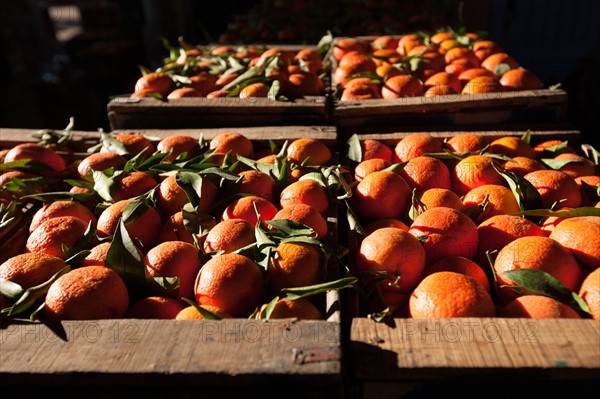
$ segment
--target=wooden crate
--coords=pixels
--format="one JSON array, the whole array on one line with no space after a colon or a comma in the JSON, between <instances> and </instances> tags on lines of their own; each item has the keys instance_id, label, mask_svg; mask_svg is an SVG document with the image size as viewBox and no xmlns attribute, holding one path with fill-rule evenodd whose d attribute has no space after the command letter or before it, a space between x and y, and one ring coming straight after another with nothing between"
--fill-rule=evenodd
<instances>
[{"instance_id":1,"label":"wooden crate","mask_svg":"<svg viewBox=\"0 0 600 399\"><path fill-rule=\"evenodd\" d=\"M255 126L286 125L321 125L329 123L329 115L326 96L312 96L286 102L271 100L267 98L217 98L213 99L201 98L185 98L163 101L152 98L115 98L108 103L108 116L111 129L170 129L236 127Z\"/></svg>"},{"instance_id":2,"label":"wooden crate","mask_svg":"<svg viewBox=\"0 0 600 399\"><path fill-rule=\"evenodd\" d=\"M186 321L121 319L85 321L36 322L0 319L0 384L7 389L17 389L29 395L42 394L52 397L79 397L83 394L93 397L129 397L133 393L147 397L190 397L192 392L227 397L238 397L247 393L248 389L260 389L264 397L280 397L283 392L292 397L339 397L342 391L341 308L338 291L329 291L325 299L326 320L321 321L228 319L219 321L203 320ZM236 131L265 146L268 138L280 143L288 138L315 137L333 147L336 143L335 128L326 126L287 126L279 127L190 130L148 130L140 132L160 139L172 134L184 134L209 139L224 131ZM30 129L0 129L0 147L11 147L20 143L34 141ZM82 150L98 138L98 132L74 132L73 147ZM337 222L336 214L330 214L328 221L330 229L335 229ZM337 264L331 264L329 270L336 277ZM14 234L26 238L27 222L22 233ZM331 237L337 242L337 234Z\"/></svg>"}]
</instances>

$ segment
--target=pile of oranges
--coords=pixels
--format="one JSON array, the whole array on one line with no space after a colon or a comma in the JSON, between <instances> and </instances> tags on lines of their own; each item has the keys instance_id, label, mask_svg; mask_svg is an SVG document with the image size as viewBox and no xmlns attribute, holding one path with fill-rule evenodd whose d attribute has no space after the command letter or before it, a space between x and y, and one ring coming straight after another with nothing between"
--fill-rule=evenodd
<instances>
[{"instance_id":1,"label":"pile of oranges","mask_svg":"<svg viewBox=\"0 0 600 399\"><path fill-rule=\"evenodd\" d=\"M203 97L207 98L230 97L246 98L253 97L268 97L272 99L293 99L324 94L322 54L316 49L308 48L296 51L273 48L219 46L212 48L187 46L171 49L171 57L165 60L165 64L155 71L143 70L144 75L137 80L132 97L152 97L169 100L185 97Z\"/></svg>"},{"instance_id":2,"label":"pile of oranges","mask_svg":"<svg viewBox=\"0 0 600 399\"><path fill-rule=\"evenodd\" d=\"M306 138L285 142L282 147L259 148L245 136L234 132L218 134L210 141L183 135L170 136L157 143L139 134L102 134L100 143L84 159L71 163L52 148L35 143L22 144L2 153L1 209L8 209L9 204L34 204L35 213L31 221L26 246L21 253L0 263L0 308L3 314L53 319L154 318L174 319L240 317L274 318L289 317L325 319L323 295L285 295L294 288L312 286L323 288L333 278L327 264L332 251L328 244L334 233L326 223L332 194L320 167L330 164L334 154L322 141ZM2 217L3 229L11 219Z\"/></svg>"},{"instance_id":3,"label":"pile of oranges","mask_svg":"<svg viewBox=\"0 0 600 399\"><path fill-rule=\"evenodd\" d=\"M600 177L597 164L592 159L576 154L568 142L553 140L531 145L527 135L520 138L509 136L487 141L484 136L464 133L443 141L428 134L408 134L391 147L380 141L368 139L359 142L355 135L349 142L355 162L353 194L347 204L356 221L353 231L358 240L354 271L363 285L363 314L420 318L469 317L525 317L538 318L561 317L600 317Z\"/></svg>"},{"instance_id":4,"label":"pile of oranges","mask_svg":"<svg viewBox=\"0 0 600 399\"><path fill-rule=\"evenodd\" d=\"M332 53L336 66L333 75L333 83L337 85L340 101L375 99L391 99L422 96L427 97L501 92L506 91L541 89L543 85L539 78L532 72L522 67L494 41L484 39L475 33L458 34L453 31L443 31L432 34L408 34L401 36L379 36L372 40L363 40L351 37L337 38Z\"/></svg>"}]
</instances>

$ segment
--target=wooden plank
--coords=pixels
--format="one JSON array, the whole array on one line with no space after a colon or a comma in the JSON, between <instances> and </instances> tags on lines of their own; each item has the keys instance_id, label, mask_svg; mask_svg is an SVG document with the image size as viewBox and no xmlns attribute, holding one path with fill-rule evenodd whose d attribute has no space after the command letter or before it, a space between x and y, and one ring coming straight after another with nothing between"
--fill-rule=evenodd
<instances>
[{"instance_id":1,"label":"wooden plank","mask_svg":"<svg viewBox=\"0 0 600 399\"><path fill-rule=\"evenodd\" d=\"M486 318L440 319L395 319L388 325L363 318L354 318L352 322L350 334L350 354L355 378L366 381L377 380L411 381L420 380L439 380L481 370L539 370L549 378L574 380L600 378L600 322L593 320L579 320L547 319L543 320Z\"/></svg>"}]
</instances>

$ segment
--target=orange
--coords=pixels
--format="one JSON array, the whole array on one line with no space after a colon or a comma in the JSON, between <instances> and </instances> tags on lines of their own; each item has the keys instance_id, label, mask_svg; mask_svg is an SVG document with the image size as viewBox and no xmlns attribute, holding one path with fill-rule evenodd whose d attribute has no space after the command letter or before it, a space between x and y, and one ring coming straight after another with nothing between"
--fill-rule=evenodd
<instances>
[{"instance_id":1,"label":"orange","mask_svg":"<svg viewBox=\"0 0 600 399\"><path fill-rule=\"evenodd\" d=\"M209 148L214 151L215 154L227 154L230 150L233 159L235 160L239 154L245 157L251 157L253 153L253 146L251 141L243 135L233 132L226 132L228 133L223 133L216 136L210 141Z\"/></svg>"},{"instance_id":2,"label":"orange","mask_svg":"<svg viewBox=\"0 0 600 399\"><path fill-rule=\"evenodd\" d=\"M582 201L580 189L573 178L559 171L551 170L537 170L529 173L523 177L534 186L542 198L542 203L545 208L550 208L554 203L559 202L561 206L576 208L580 206Z\"/></svg>"},{"instance_id":3,"label":"orange","mask_svg":"<svg viewBox=\"0 0 600 399\"><path fill-rule=\"evenodd\" d=\"M155 196L158 207L165 216L170 216L180 211L189 200L186 193L177 183L177 176L174 174L163 180L156 191ZM214 205L219 192L217 187L209 178L203 178L202 182L200 195L199 208L206 211Z\"/></svg>"},{"instance_id":4,"label":"orange","mask_svg":"<svg viewBox=\"0 0 600 399\"><path fill-rule=\"evenodd\" d=\"M164 96L168 93L173 83L170 77L164 73L158 72L152 72L143 76L138 79L135 85L135 91L147 90L158 93Z\"/></svg>"},{"instance_id":5,"label":"orange","mask_svg":"<svg viewBox=\"0 0 600 399\"><path fill-rule=\"evenodd\" d=\"M130 133L122 133L111 136L115 139L123 144L129 155L133 156L138 154L145 150L145 155L148 156L155 152L155 146L151 141L140 134ZM107 148L103 147L100 152L110 152Z\"/></svg>"},{"instance_id":6,"label":"orange","mask_svg":"<svg viewBox=\"0 0 600 399\"><path fill-rule=\"evenodd\" d=\"M545 149L550 148L563 144L563 141L559 140L547 140L536 145L535 144L534 150L536 154L536 159L547 158L552 158L558 154ZM570 146L566 144L566 147L559 152L561 153L575 153L575 150Z\"/></svg>"},{"instance_id":7,"label":"orange","mask_svg":"<svg viewBox=\"0 0 600 399\"><path fill-rule=\"evenodd\" d=\"M31 233L44 222L49 219L62 216L73 216L83 221L86 226L91 222L95 227L97 220L95 216L87 207L77 202L71 201L56 201L45 205L36 212L33 217L28 231Z\"/></svg>"},{"instance_id":8,"label":"orange","mask_svg":"<svg viewBox=\"0 0 600 399\"><path fill-rule=\"evenodd\" d=\"M118 170L124 166L127 161L128 160L124 157L115 153L107 152L100 152L89 155L80 162L77 168L80 177L83 177L92 174L92 171L102 171L112 167L116 170Z\"/></svg>"},{"instance_id":9,"label":"orange","mask_svg":"<svg viewBox=\"0 0 600 399\"><path fill-rule=\"evenodd\" d=\"M256 213L256 210L260 214L262 221L265 222L274 218L278 211L278 209L270 202L262 197L252 196L247 196L239 199L230 204L224 211L221 217L222 220L235 219L243 219L254 226L258 220Z\"/></svg>"},{"instance_id":10,"label":"orange","mask_svg":"<svg viewBox=\"0 0 600 399\"><path fill-rule=\"evenodd\" d=\"M376 65L372 58L365 54L353 51L352 51L345 54L340 61L338 66L334 73L333 78L334 83L340 84L343 88L353 76L362 73L376 73Z\"/></svg>"},{"instance_id":11,"label":"orange","mask_svg":"<svg viewBox=\"0 0 600 399\"><path fill-rule=\"evenodd\" d=\"M185 135L172 135L162 139L157 145L157 150L162 153L171 153L166 159L174 160L182 154L187 153L185 159L190 159L197 155L199 151L199 140L193 137Z\"/></svg>"},{"instance_id":12,"label":"orange","mask_svg":"<svg viewBox=\"0 0 600 399\"><path fill-rule=\"evenodd\" d=\"M7 152L4 158L4 163L9 163L17 161L30 159L48 166L53 172L58 173L65 171L66 167L66 162L62 157L53 150L35 143L26 143L22 144L19 144L15 146ZM40 171L40 174L44 174L48 171Z\"/></svg>"},{"instance_id":13,"label":"orange","mask_svg":"<svg viewBox=\"0 0 600 399\"><path fill-rule=\"evenodd\" d=\"M113 189L112 197L115 202L122 200L139 196L146 193L158 185L158 182L147 173L136 171L134 171L123 175L123 177L117 180L116 184Z\"/></svg>"},{"instance_id":14,"label":"orange","mask_svg":"<svg viewBox=\"0 0 600 399\"><path fill-rule=\"evenodd\" d=\"M390 49L395 50L398 46L399 38L389 35L383 35L385 36L380 36L374 39L371 43L371 47L374 49Z\"/></svg>"},{"instance_id":15,"label":"orange","mask_svg":"<svg viewBox=\"0 0 600 399\"><path fill-rule=\"evenodd\" d=\"M517 137L511 136L507 136L495 140L491 142L489 149L491 153L501 154L505 155L509 157L514 157L518 156L522 157L535 158L535 153L532 147L528 143L521 139Z\"/></svg>"},{"instance_id":16,"label":"orange","mask_svg":"<svg viewBox=\"0 0 600 399\"><path fill-rule=\"evenodd\" d=\"M579 296L585 301L588 306L593 319L600 320L600 269L596 269L587 276L584 280L580 288L579 292Z\"/></svg>"},{"instance_id":17,"label":"orange","mask_svg":"<svg viewBox=\"0 0 600 399\"><path fill-rule=\"evenodd\" d=\"M490 55L484 59L481 63L481 67L482 67L494 73L496 68L499 64L504 64L509 65L510 69L514 69L519 66L517 62L509 55L505 53L500 52L496 53Z\"/></svg>"},{"instance_id":18,"label":"orange","mask_svg":"<svg viewBox=\"0 0 600 399\"><path fill-rule=\"evenodd\" d=\"M316 233L316 239L321 240L325 238L328 232L328 228L327 223L323 216L312 206L300 203L291 204L278 211L273 218L273 220L284 219L288 219L312 228Z\"/></svg>"},{"instance_id":19,"label":"orange","mask_svg":"<svg viewBox=\"0 0 600 399\"><path fill-rule=\"evenodd\" d=\"M235 73L228 73L230 74L220 76L215 83L218 87L222 89L222 88L226 86L237 78L238 78L239 74ZM206 95L208 98L210 93ZM220 90L216 91L219 92ZM216 92L211 92L214 93Z\"/></svg>"},{"instance_id":20,"label":"orange","mask_svg":"<svg viewBox=\"0 0 600 399\"><path fill-rule=\"evenodd\" d=\"M275 182L268 174L255 170L249 170L238 173L243 178L237 187L237 192L240 193L250 194L264 198L271 201L273 197L273 193L275 186Z\"/></svg>"},{"instance_id":21,"label":"orange","mask_svg":"<svg viewBox=\"0 0 600 399\"><path fill-rule=\"evenodd\" d=\"M271 312L269 319L277 319L294 318L302 320L323 320L323 316L320 310L315 305L305 298L299 298L294 300L286 299L281 299L277 301ZM266 304L261 307L255 319L260 319L260 314L266 309L267 305Z\"/></svg>"},{"instance_id":22,"label":"orange","mask_svg":"<svg viewBox=\"0 0 600 399\"><path fill-rule=\"evenodd\" d=\"M464 210L464 206L461 200L455 193L450 190L441 188L432 188L422 192L418 196L419 200L429 209L440 207L446 207L455 209L462 212Z\"/></svg>"},{"instance_id":23,"label":"orange","mask_svg":"<svg viewBox=\"0 0 600 399\"><path fill-rule=\"evenodd\" d=\"M386 80L394 76L403 75L407 73L403 71L392 65L388 64L384 64L377 67L376 72L377 75L384 80ZM347 88L349 84L346 84L345 88Z\"/></svg>"},{"instance_id":24,"label":"orange","mask_svg":"<svg viewBox=\"0 0 600 399\"><path fill-rule=\"evenodd\" d=\"M460 92L462 88L459 79L455 75L445 72L440 72L433 75L427 79L424 83L425 89L428 89L435 86L443 85L451 87L456 92Z\"/></svg>"},{"instance_id":25,"label":"orange","mask_svg":"<svg viewBox=\"0 0 600 399\"><path fill-rule=\"evenodd\" d=\"M558 155L553 159L558 160L568 160L573 162L566 164L559 169L562 172L574 178L583 176L596 175L597 173L597 168L591 160L582 156L576 154L568 153L563 153Z\"/></svg>"},{"instance_id":26,"label":"orange","mask_svg":"<svg viewBox=\"0 0 600 399\"><path fill-rule=\"evenodd\" d=\"M362 161L376 158L385 160L391 163L392 161L393 153L391 149L385 144L380 141L372 139L367 139L362 141L361 140L362 157Z\"/></svg>"},{"instance_id":27,"label":"orange","mask_svg":"<svg viewBox=\"0 0 600 399\"><path fill-rule=\"evenodd\" d=\"M26 248L28 252L32 252L45 253L65 260L65 254L63 251L63 245L70 249L83 235L87 228L87 225L81 219L70 216L59 216L44 221L30 234L27 240Z\"/></svg>"},{"instance_id":28,"label":"orange","mask_svg":"<svg viewBox=\"0 0 600 399\"><path fill-rule=\"evenodd\" d=\"M600 267L600 217L594 216L585 216L564 219L554 228L549 237L555 240L566 248L572 251L579 260L579 261L592 270Z\"/></svg>"},{"instance_id":29,"label":"orange","mask_svg":"<svg viewBox=\"0 0 600 399\"><path fill-rule=\"evenodd\" d=\"M496 313L495 307L490 295L483 286L472 277L459 273L442 271L429 275L423 279L411 295L409 302L409 309L411 318L443 318L466 317L494 317Z\"/></svg>"},{"instance_id":30,"label":"orange","mask_svg":"<svg viewBox=\"0 0 600 399\"><path fill-rule=\"evenodd\" d=\"M502 52L501 47L495 42L488 40L482 40L477 42L473 46L473 51L476 57L481 61L483 61L491 55Z\"/></svg>"},{"instance_id":31,"label":"orange","mask_svg":"<svg viewBox=\"0 0 600 399\"><path fill-rule=\"evenodd\" d=\"M444 55L451 49L455 47L464 47L464 45L460 44L456 39L452 38L448 38L444 40L441 40L443 41L437 43L438 45L437 51L441 54Z\"/></svg>"},{"instance_id":32,"label":"orange","mask_svg":"<svg viewBox=\"0 0 600 399\"><path fill-rule=\"evenodd\" d=\"M296 204L304 204L309 205L316 209L320 214L326 214L329 208L329 194L326 188L316 181L311 179L304 179L293 183L283 189L280 195L280 204L282 208Z\"/></svg>"},{"instance_id":33,"label":"orange","mask_svg":"<svg viewBox=\"0 0 600 399\"><path fill-rule=\"evenodd\" d=\"M572 318L579 319L580 317L576 311L570 307L552 298L539 295L525 295L515 299L498 312L500 317L517 318L531 318L535 319L558 318Z\"/></svg>"},{"instance_id":34,"label":"orange","mask_svg":"<svg viewBox=\"0 0 600 399\"><path fill-rule=\"evenodd\" d=\"M582 278L582 271L574 255L555 240L547 237L532 236L518 238L502 248L496 258L494 265L499 285L516 286L514 282L503 274L509 270L522 269L534 269L543 271L550 274L562 283L567 289L574 291L579 288ZM509 288L503 288L502 293L503 299L513 299L518 295Z\"/></svg>"},{"instance_id":35,"label":"orange","mask_svg":"<svg viewBox=\"0 0 600 399\"><path fill-rule=\"evenodd\" d=\"M423 246L425 250L428 264L448 256L462 256L470 259L475 255L478 243L478 238L477 227L470 218L455 209L442 207L427 210L415 218L409 229L409 233L418 238L423 236Z\"/></svg>"},{"instance_id":36,"label":"orange","mask_svg":"<svg viewBox=\"0 0 600 399\"><path fill-rule=\"evenodd\" d=\"M520 208L515 196L511 190L503 186L490 184L477 187L469 191L463 198L463 204L467 210L478 205L480 205L487 201L487 205L481 214L476 217L480 220L486 220L493 216L520 212Z\"/></svg>"},{"instance_id":37,"label":"orange","mask_svg":"<svg viewBox=\"0 0 600 399\"><path fill-rule=\"evenodd\" d=\"M378 87L374 85L370 84L361 83L351 85L347 84L343 91L339 101L356 101L372 99L380 99L381 97Z\"/></svg>"},{"instance_id":38,"label":"orange","mask_svg":"<svg viewBox=\"0 0 600 399\"><path fill-rule=\"evenodd\" d=\"M72 270L60 277L50 286L45 299L45 317L50 319L73 320L111 319L124 317L129 306L129 296L127 288L119 275L111 269L99 266L89 266Z\"/></svg>"},{"instance_id":39,"label":"orange","mask_svg":"<svg viewBox=\"0 0 600 399\"><path fill-rule=\"evenodd\" d=\"M210 230L207 235L203 244L203 248L205 253L220 251L227 253L233 252L256 242L254 226L242 219L228 219L219 223Z\"/></svg>"},{"instance_id":40,"label":"orange","mask_svg":"<svg viewBox=\"0 0 600 399\"><path fill-rule=\"evenodd\" d=\"M543 84L539 78L535 74L528 70L523 68L516 68L508 71L504 73L500 79L500 82L505 89L512 90L534 90L543 88Z\"/></svg>"},{"instance_id":41,"label":"orange","mask_svg":"<svg viewBox=\"0 0 600 399\"><path fill-rule=\"evenodd\" d=\"M176 299L165 297L154 296L141 299L131 304L125 316L126 318L139 319L175 319L179 312L184 309L184 305Z\"/></svg>"},{"instance_id":42,"label":"orange","mask_svg":"<svg viewBox=\"0 0 600 399\"><path fill-rule=\"evenodd\" d=\"M359 248L357 260L357 268L360 273L367 273L365 278L368 282L377 278L367 274L374 272L386 272L388 278L378 283L383 291L394 291L406 294L410 293L417 285L422 277L425 266L426 255L421 243L409 233L401 229L392 227L387 227L376 230L364 238Z\"/></svg>"},{"instance_id":43,"label":"orange","mask_svg":"<svg viewBox=\"0 0 600 399\"><path fill-rule=\"evenodd\" d=\"M490 267L486 256L486 252L498 251L508 244L521 237L533 236L544 237L544 233L539 226L523 217L510 215L499 215L493 216L479 224L477 229L479 237L477 251L475 258L476 262L486 270ZM498 254L490 254L492 261Z\"/></svg>"},{"instance_id":44,"label":"orange","mask_svg":"<svg viewBox=\"0 0 600 399\"><path fill-rule=\"evenodd\" d=\"M190 76L189 79L191 82L191 87L198 92L200 96L205 96L209 93L214 91L218 89L218 86L216 84L216 77L213 76L205 72L201 72L200 74L194 76Z\"/></svg>"},{"instance_id":45,"label":"orange","mask_svg":"<svg viewBox=\"0 0 600 399\"><path fill-rule=\"evenodd\" d=\"M183 87L176 89L169 93L167 97L168 100L191 97L205 97L207 93L203 94L203 93L197 90L192 87Z\"/></svg>"},{"instance_id":46,"label":"orange","mask_svg":"<svg viewBox=\"0 0 600 399\"><path fill-rule=\"evenodd\" d=\"M409 231L409 227L401 221L396 219L391 219L379 219L375 221L368 224L364 229L365 235L369 235L375 231L382 228L397 228L405 231Z\"/></svg>"},{"instance_id":47,"label":"orange","mask_svg":"<svg viewBox=\"0 0 600 399\"><path fill-rule=\"evenodd\" d=\"M406 162L413 158L429 153L433 153L442 152L442 142L437 138L425 133L421 133L417 134L412 134L405 137L397 143L394 149L394 162Z\"/></svg>"},{"instance_id":48,"label":"orange","mask_svg":"<svg viewBox=\"0 0 600 399\"><path fill-rule=\"evenodd\" d=\"M481 135L465 133L463 134L458 134L447 140L445 144L447 148L454 152L476 152L481 150L485 148L488 144L487 138Z\"/></svg>"},{"instance_id":49,"label":"orange","mask_svg":"<svg viewBox=\"0 0 600 399\"><path fill-rule=\"evenodd\" d=\"M485 76L496 78L496 76L491 72L484 68L470 68L463 71L458 75L458 79L461 84L461 90L467 83L473 79L478 77Z\"/></svg>"},{"instance_id":50,"label":"orange","mask_svg":"<svg viewBox=\"0 0 600 399\"><path fill-rule=\"evenodd\" d=\"M461 93L465 95L469 95L487 93L492 93L499 92L503 90L503 86L499 82L499 81L496 77L486 76L478 76L468 81L463 88Z\"/></svg>"},{"instance_id":51,"label":"orange","mask_svg":"<svg viewBox=\"0 0 600 399\"><path fill-rule=\"evenodd\" d=\"M53 275L64 269L67 265L62 259L43 253L25 253L10 258L0 265L0 278L8 280L14 283L19 284L22 288L27 289L43 283L50 279Z\"/></svg>"},{"instance_id":52,"label":"orange","mask_svg":"<svg viewBox=\"0 0 600 399\"><path fill-rule=\"evenodd\" d=\"M409 75L398 75L389 78L385 81L381 90L381 95L383 99L390 99L419 96L423 95L424 91L423 84L419 79Z\"/></svg>"},{"instance_id":53,"label":"orange","mask_svg":"<svg viewBox=\"0 0 600 399\"><path fill-rule=\"evenodd\" d=\"M445 96L458 94L458 92L453 88L449 86L445 85L435 85L426 90L425 94L424 92L424 97Z\"/></svg>"},{"instance_id":54,"label":"orange","mask_svg":"<svg viewBox=\"0 0 600 399\"><path fill-rule=\"evenodd\" d=\"M167 241L181 241L193 244L195 243L193 234L185 228L183 214L181 211L170 216L168 220L164 224L161 229L156 243L161 243ZM217 222L213 219L209 219L209 228L214 227ZM201 237L197 238L201 241Z\"/></svg>"},{"instance_id":55,"label":"orange","mask_svg":"<svg viewBox=\"0 0 600 399\"><path fill-rule=\"evenodd\" d=\"M540 223L540 227L546 236L549 236L558 224L562 221L566 219L566 217L554 216L544 217ZM566 207L560 206L554 209L557 211L568 211L574 209L571 207Z\"/></svg>"},{"instance_id":56,"label":"orange","mask_svg":"<svg viewBox=\"0 0 600 399\"><path fill-rule=\"evenodd\" d=\"M546 169L542 163L537 161L532 158L520 156L514 156L511 161L507 161L502 165L504 169L517 175L523 177L527 174L536 170L541 170Z\"/></svg>"},{"instance_id":57,"label":"orange","mask_svg":"<svg viewBox=\"0 0 600 399\"><path fill-rule=\"evenodd\" d=\"M446 165L438 159L425 156L418 156L410 159L403 169L400 174L413 190L415 189L420 192L433 188L451 189L450 173Z\"/></svg>"},{"instance_id":58,"label":"orange","mask_svg":"<svg viewBox=\"0 0 600 399\"><path fill-rule=\"evenodd\" d=\"M320 53L314 49L302 49L296 53L294 57L294 61L299 63L301 59L308 68L310 72L315 73L315 74L320 72L322 68L322 61Z\"/></svg>"},{"instance_id":59,"label":"orange","mask_svg":"<svg viewBox=\"0 0 600 399\"><path fill-rule=\"evenodd\" d=\"M246 317L261 303L263 291L263 274L260 268L251 260L244 256L236 254L224 254L213 258L204 264L197 277L195 285L195 296L198 304L215 306L235 317Z\"/></svg>"},{"instance_id":60,"label":"orange","mask_svg":"<svg viewBox=\"0 0 600 399\"><path fill-rule=\"evenodd\" d=\"M421 44L421 40L417 34L406 34L399 39L398 44L397 50L400 54L405 55L416 46Z\"/></svg>"},{"instance_id":61,"label":"orange","mask_svg":"<svg viewBox=\"0 0 600 399\"><path fill-rule=\"evenodd\" d=\"M358 40L354 38L338 38L335 42L334 47L332 51L333 56L336 61L340 61L345 54L351 51L366 52L368 47L367 44Z\"/></svg>"},{"instance_id":62,"label":"orange","mask_svg":"<svg viewBox=\"0 0 600 399\"><path fill-rule=\"evenodd\" d=\"M287 150L287 158L291 161L297 164L305 163L305 165L327 165L332 158L332 154L329 148L325 144L318 140L307 138L300 139L297 139L291 142Z\"/></svg>"},{"instance_id":63,"label":"orange","mask_svg":"<svg viewBox=\"0 0 600 399\"><path fill-rule=\"evenodd\" d=\"M461 160L452 171L451 177L452 189L457 195L462 196L474 188L488 184L505 185L504 178L493 168L493 159L489 157L481 155L471 155Z\"/></svg>"},{"instance_id":64,"label":"orange","mask_svg":"<svg viewBox=\"0 0 600 399\"><path fill-rule=\"evenodd\" d=\"M276 254L271 260L267 273L267 280L269 291L276 296L283 288L291 288L312 285L322 282L324 272L321 262L319 252L315 247L308 244L297 242L288 242L279 244L276 250Z\"/></svg>"},{"instance_id":65,"label":"orange","mask_svg":"<svg viewBox=\"0 0 600 399\"><path fill-rule=\"evenodd\" d=\"M439 32L437 33L432 35L429 39L431 43L438 44L438 45L443 42L447 40L453 39L455 36L453 32Z\"/></svg>"},{"instance_id":66,"label":"orange","mask_svg":"<svg viewBox=\"0 0 600 399\"><path fill-rule=\"evenodd\" d=\"M90 249L90 253L83 259L79 266L83 267L84 266L106 266L105 262L107 253L111 245L111 242L104 242L95 246Z\"/></svg>"},{"instance_id":67,"label":"orange","mask_svg":"<svg viewBox=\"0 0 600 399\"><path fill-rule=\"evenodd\" d=\"M480 63L480 61L475 55L472 50L465 47L455 47L450 49L445 53L444 57L446 64L449 64L456 60L461 59L468 59L473 66L478 67Z\"/></svg>"},{"instance_id":68,"label":"orange","mask_svg":"<svg viewBox=\"0 0 600 399\"><path fill-rule=\"evenodd\" d=\"M397 218L403 215L405 209L409 203L411 196L411 191L410 187L402 177L394 172L386 171L378 171L368 175L355 187L354 202L357 214L362 218L368 221L372 221L383 218Z\"/></svg>"},{"instance_id":69,"label":"orange","mask_svg":"<svg viewBox=\"0 0 600 399\"><path fill-rule=\"evenodd\" d=\"M156 241L157 237L162 225L162 222L159 213L152 207L147 207L145 211L136 219L125 224L125 228L135 243L141 245L146 251L152 247ZM98 219L97 232L99 237L108 237L114 234L119 225L119 222L126 207L132 200L122 200L111 205L102 212Z\"/></svg>"},{"instance_id":70,"label":"orange","mask_svg":"<svg viewBox=\"0 0 600 399\"><path fill-rule=\"evenodd\" d=\"M290 74L286 82L285 88L285 92L292 97L314 96L321 94L323 87L323 83L319 77L314 73L301 71L301 72Z\"/></svg>"},{"instance_id":71,"label":"orange","mask_svg":"<svg viewBox=\"0 0 600 399\"><path fill-rule=\"evenodd\" d=\"M267 97L270 88L267 84L260 82L256 82L258 83L253 83L248 85L241 90L239 94L239 98L243 99L247 98L262 97Z\"/></svg>"},{"instance_id":72,"label":"orange","mask_svg":"<svg viewBox=\"0 0 600 399\"><path fill-rule=\"evenodd\" d=\"M206 95L207 98L215 98L228 97L229 93L228 91L221 90L217 90L212 92L211 92Z\"/></svg>"},{"instance_id":73,"label":"orange","mask_svg":"<svg viewBox=\"0 0 600 399\"><path fill-rule=\"evenodd\" d=\"M180 285L179 290L179 297L192 298L194 290L194 281L202 265L202 261L199 251L194 245L183 242L173 241L162 243L151 249L144 258L144 263L147 277L178 277Z\"/></svg>"},{"instance_id":74,"label":"orange","mask_svg":"<svg viewBox=\"0 0 600 399\"><path fill-rule=\"evenodd\" d=\"M188 306L180 311L175 318L177 320L187 320L204 319L204 316L193 306ZM207 305L201 305L200 307L206 310L219 317L224 318L231 318L231 315L230 315L219 308L215 306Z\"/></svg>"},{"instance_id":75,"label":"orange","mask_svg":"<svg viewBox=\"0 0 600 399\"><path fill-rule=\"evenodd\" d=\"M354 175L355 181L360 181L364 179L369 174L374 172L383 170L392 165L389 161L379 158L373 158L360 162L355 168Z\"/></svg>"},{"instance_id":76,"label":"orange","mask_svg":"<svg viewBox=\"0 0 600 399\"><path fill-rule=\"evenodd\" d=\"M467 58L458 58L453 61L445 66L444 69L447 72L458 76L465 71L471 69L479 67L471 59Z\"/></svg>"},{"instance_id":77,"label":"orange","mask_svg":"<svg viewBox=\"0 0 600 399\"><path fill-rule=\"evenodd\" d=\"M426 266L424 277L434 273L443 271L452 272L463 274L471 277L484 287L488 293L491 293L491 289L490 284L485 272L478 264L471 260L460 256L453 256L449 257L443 258Z\"/></svg>"}]
</instances>

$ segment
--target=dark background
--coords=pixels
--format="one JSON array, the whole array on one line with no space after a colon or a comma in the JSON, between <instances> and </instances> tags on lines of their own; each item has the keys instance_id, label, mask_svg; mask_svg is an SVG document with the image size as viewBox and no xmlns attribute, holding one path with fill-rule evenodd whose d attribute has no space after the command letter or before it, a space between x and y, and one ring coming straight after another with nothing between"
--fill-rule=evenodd
<instances>
[{"instance_id":1,"label":"dark background","mask_svg":"<svg viewBox=\"0 0 600 399\"><path fill-rule=\"evenodd\" d=\"M465 26L470 30L484 30L523 66L537 73L546 85L560 83L569 95L569 124L583 132L588 141L596 142L600 123L598 110L600 85L600 2L596 0L356 0L256 0L207 2L188 0L72 1L0 0L0 75L2 79L0 127L64 128L70 116L75 116L76 129L84 130L109 129L105 108L110 96L132 92L134 84L140 74L138 65L156 68L166 54L160 36L175 44L179 35L191 43L204 44L217 42L302 43L315 44L328 29L335 35L398 34L419 29L430 30L443 26Z\"/></svg>"}]
</instances>

